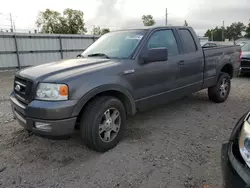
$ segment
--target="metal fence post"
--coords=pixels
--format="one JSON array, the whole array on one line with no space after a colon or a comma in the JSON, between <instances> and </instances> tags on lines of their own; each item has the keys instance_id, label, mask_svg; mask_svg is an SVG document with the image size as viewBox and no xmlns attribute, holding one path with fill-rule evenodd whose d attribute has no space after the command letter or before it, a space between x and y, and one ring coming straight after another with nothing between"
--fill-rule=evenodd
<instances>
[{"instance_id":1,"label":"metal fence post","mask_svg":"<svg viewBox=\"0 0 250 188\"><path fill-rule=\"evenodd\" d=\"M20 60L18 47L17 38L15 34L14 33L14 38L16 51L17 57L18 69L20 70L21 69Z\"/></svg>"},{"instance_id":2,"label":"metal fence post","mask_svg":"<svg viewBox=\"0 0 250 188\"><path fill-rule=\"evenodd\" d=\"M61 36L59 36L60 48L61 59L63 59L63 53L62 44L62 40Z\"/></svg>"}]
</instances>

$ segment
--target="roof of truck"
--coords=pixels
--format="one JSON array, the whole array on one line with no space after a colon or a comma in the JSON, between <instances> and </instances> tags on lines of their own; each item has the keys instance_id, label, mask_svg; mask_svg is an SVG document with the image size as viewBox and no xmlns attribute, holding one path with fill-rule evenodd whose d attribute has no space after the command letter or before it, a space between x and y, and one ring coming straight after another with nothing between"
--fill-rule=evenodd
<instances>
[{"instance_id":1,"label":"roof of truck","mask_svg":"<svg viewBox=\"0 0 250 188\"><path fill-rule=\"evenodd\" d=\"M114 30L115 32L118 31L123 31L138 30L145 30L145 31L149 30L160 29L166 29L164 28L169 29L176 28L174 29L179 28L177 29L184 28L189 28L189 29L192 27L184 26L150 26L148 27L134 28L122 29L118 30Z\"/></svg>"}]
</instances>

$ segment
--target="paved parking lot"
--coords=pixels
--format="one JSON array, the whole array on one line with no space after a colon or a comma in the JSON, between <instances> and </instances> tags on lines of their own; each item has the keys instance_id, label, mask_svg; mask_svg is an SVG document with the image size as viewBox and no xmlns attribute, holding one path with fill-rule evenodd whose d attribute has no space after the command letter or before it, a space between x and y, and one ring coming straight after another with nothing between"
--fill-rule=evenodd
<instances>
[{"instance_id":1,"label":"paved parking lot","mask_svg":"<svg viewBox=\"0 0 250 188\"><path fill-rule=\"evenodd\" d=\"M222 178L220 164L220 152L221 144L226 141L234 125L241 115L250 109L250 77L237 77L232 82L232 90L229 98L224 104L216 104L209 101L206 90L197 93L190 96L153 110L138 114L128 120L125 137L116 148L105 153L97 153L86 148L82 142L77 131L69 140L52 140L29 134L21 128L13 118L8 97L12 89L13 72L0 72L0 187L37 187L94 187L113 187L152 188L156 187L177 188L185 187L190 188L219 188L222 184Z\"/></svg>"}]
</instances>

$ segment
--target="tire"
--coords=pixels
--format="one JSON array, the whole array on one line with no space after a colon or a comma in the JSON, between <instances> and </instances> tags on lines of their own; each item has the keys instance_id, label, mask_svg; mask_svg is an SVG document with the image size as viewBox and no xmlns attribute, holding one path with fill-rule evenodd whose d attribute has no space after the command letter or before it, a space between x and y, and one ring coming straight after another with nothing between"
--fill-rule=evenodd
<instances>
[{"instance_id":1,"label":"tire","mask_svg":"<svg viewBox=\"0 0 250 188\"><path fill-rule=\"evenodd\" d=\"M223 73L220 73L218 80L215 86L208 88L208 95L210 100L217 103L221 103L227 100L228 97L230 92L231 86L231 81L230 77L227 73L221 72ZM223 84L224 86L224 87L222 86ZM225 94L222 94L223 93Z\"/></svg>"},{"instance_id":2,"label":"tire","mask_svg":"<svg viewBox=\"0 0 250 188\"><path fill-rule=\"evenodd\" d=\"M104 152L115 147L121 139L123 135L125 126L126 118L126 112L123 103L115 97L107 96L102 96L104 97L99 97L90 102L86 107L82 115L80 122L80 131L82 139L89 148L99 152ZM119 117L114 118L119 112ZM119 129L117 128L119 123ZM110 118L108 118L108 113L109 115Z\"/></svg>"},{"instance_id":3,"label":"tire","mask_svg":"<svg viewBox=\"0 0 250 188\"><path fill-rule=\"evenodd\" d=\"M29 134L33 134L31 133L33 132L27 129L24 130Z\"/></svg>"}]
</instances>

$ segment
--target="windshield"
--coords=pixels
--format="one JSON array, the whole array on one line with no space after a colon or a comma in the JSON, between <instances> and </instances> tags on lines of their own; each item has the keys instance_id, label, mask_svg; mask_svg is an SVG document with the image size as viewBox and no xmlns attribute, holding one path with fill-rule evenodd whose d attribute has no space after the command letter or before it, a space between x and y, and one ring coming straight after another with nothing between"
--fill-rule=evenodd
<instances>
[{"instance_id":1,"label":"windshield","mask_svg":"<svg viewBox=\"0 0 250 188\"><path fill-rule=\"evenodd\" d=\"M111 58L129 58L138 45L140 41L143 37L145 35L146 31L142 30L136 30L134 31L129 31L113 32L106 34L101 37L93 44L85 50L82 54L83 57L94 56L105 56Z\"/></svg>"},{"instance_id":2,"label":"windshield","mask_svg":"<svg viewBox=\"0 0 250 188\"><path fill-rule=\"evenodd\" d=\"M242 48L242 52L250 52L250 43L246 43Z\"/></svg>"}]
</instances>

